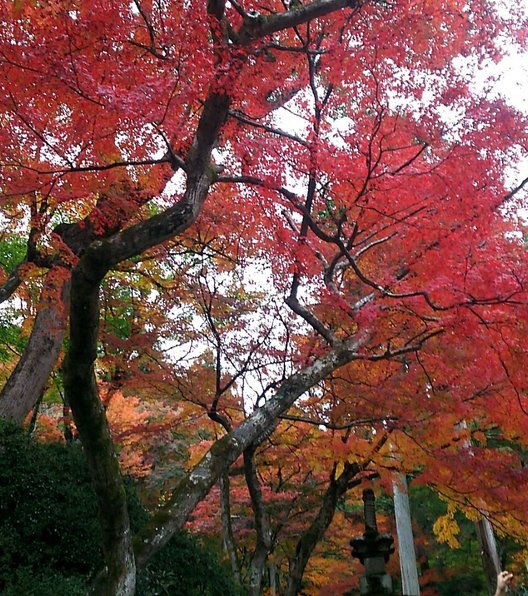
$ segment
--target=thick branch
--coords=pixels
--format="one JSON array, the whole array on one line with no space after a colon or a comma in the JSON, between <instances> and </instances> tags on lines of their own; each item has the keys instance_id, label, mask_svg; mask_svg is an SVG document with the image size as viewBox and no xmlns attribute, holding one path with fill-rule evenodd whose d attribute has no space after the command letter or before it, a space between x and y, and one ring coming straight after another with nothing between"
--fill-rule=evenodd
<instances>
[{"instance_id":1,"label":"thick branch","mask_svg":"<svg viewBox=\"0 0 528 596\"><path fill-rule=\"evenodd\" d=\"M336 424L320 419L313 419L308 417L285 414L281 414L280 419L303 423L318 427L322 426L330 430L345 430L362 426L368 426L370 427L376 424L389 421L396 421L397 419L393 417L369 418L356 419L347 423L340 424Z\"/></svg>"},{"instance_id":2,"label":"thick branch","mask_svg":"<svg viewBox=\"0 0 528 596\"><path fill-rule=\"evenodd\" d=\"M91 164L83 166L75 166L72 164L66 168L61 168L44 170L23 164L14 164L6 163L1 166L6 167L20 168L34 172L41 175L62 175L70 173L79 173L105 171L117 168L126 168L132 166L157 165L165 163L170 163L175 170L183 165L183 161L176 155L167 153L166 155L158 159L130 160L112 162L104 164Z\"/></svg>"},{"instance_id":3,"label":"thick branch","mask_svg":"<svg viewBox=\"0 0 528 596\"><path fill-rule=\"evenodd\" d=\"M269 434L275 426L279 415L285 412L301 395L336 369L358 357L357 350L363 342L358 340L348 344L343 344L284 381L273 398L269 399L262 407L254 411L249 417L230 433L218 440L188 476L180 481L167 503L154 517L151 523L141 532L136 541L136 554L138 567L145 565L149 559L165 545L175 532L181 528L195 507L205 496L217 480L248 447Z\"/></svg>"},{"instance_id":4,"label":"thick branch","mask_svg":"<svg viewBox=\"0 0 528 596\"><path fill-rule=\"evenodd\" d=\"M21 282L20 271L21 265L26 262L24 261L16 266L4 282L0 288L0 303L4 302L10 298L19 286Z\"/></svg>"},{"instance_id":5,"label":"thick branch","mask_svg":"<svg viewBox=\"0 0 528 596\"><path fill-rule=\"evenodd\" d=\"M265 131L277 136L291 140L305 147L309 147L309 143L304 139L299 136L267 124L260 123L237 110L230 110L229 115L238 121L248 125Z\"/></svg>"},{"instance_id":6,"label":"thick branch","mask_svg":"<svg viewBox=\"0 0 528 596\"><path fill-rule=\"evenodd\" d=\"M227 95L212 93L205 104L193 145L185 161L185 169L188 173L187 189L182 199L172 207L109 238L93 243L88 252L94 267L100 268L106 272L124 260L140 254L152 247L178 235L190 227L198 217L210 187L215 177L215 172L211 162L211 152L221 127L226 119L230 99ZM94 276L98 278L99 274L94 272Z\"/></svg>"},{"instance_id":7,"label":"thick branch","mask_svg":"<svg viewBox=\"0 0 528 596\"><path fill-rule=\"evenodd\" d=\"M243 45L251 43L252 41L288 28L292 28L348 7L352 9L358 8L360 4L358 0L316 0L315 2L279 13L273 14L268 16L264 16L254 12L246 14L243 24L236 34L236 41Z\"/></svg>"},{"instance_id":8,"label":"thick branch","mask_svg":"<svg viewBox=\"0 0 528 596\"><path fill-rule=\"evenodd\" d=\"M528 183L528 177L524 179L514 188L503 197L503 202L507 202L508 201L525 187Z\"/></svg>"}]
</instances>

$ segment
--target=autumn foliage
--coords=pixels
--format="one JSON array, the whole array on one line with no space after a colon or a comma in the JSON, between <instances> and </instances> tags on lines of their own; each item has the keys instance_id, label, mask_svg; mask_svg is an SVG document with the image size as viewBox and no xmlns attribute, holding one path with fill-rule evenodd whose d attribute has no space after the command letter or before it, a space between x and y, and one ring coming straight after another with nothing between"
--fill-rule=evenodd
<instances>
[{"instance_id":1,"label":"autumn foliage","mask_svg":"<svg viewBox=\"0 0 528 596\"><path fill-rule=\"evenodd\" d=\"M134 594L136 572L190 519L203 530L222 533L235 575L256 595L268 584L285 595L297 593L305 569L311 585L323 590L326 580L317 572L321 539L342 542L344 518L338 510L358 496L352 489L372 483L388 491L394 471L403 471L435 489L471 519L489 515L499 532L523 540L528 513L524 459L527 432L526 375L527 270L522 222L517 218L527 180L519 170L528 146L526 119L497 94L481 69L498 62L509 48L525 49L527 25L521 6L502 7L487 0L405 0L394 2L367 0L263 1L96 0L0 1L0 133L1 299L7 304L0 373L5 382L0 398L0 416L39 427L43 433L58 432L83 444L101 511L105 569L95 580L101 594ZM140 477L143 499L156 514L141 536L132 541L121 471ZM438 533L454 541L447 516L438 522ZM212 520L210 493L223 501Z\"/></svg>"}]
</instances>

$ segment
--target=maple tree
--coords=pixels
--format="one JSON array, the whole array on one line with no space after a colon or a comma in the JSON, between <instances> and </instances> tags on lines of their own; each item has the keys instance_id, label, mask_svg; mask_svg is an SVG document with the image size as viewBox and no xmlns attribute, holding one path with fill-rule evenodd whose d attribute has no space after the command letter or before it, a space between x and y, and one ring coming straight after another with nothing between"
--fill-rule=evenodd
<instances>
[{"instance_id":1,"label":"maple tree","mask_svg":"<svg viewBox=\"0 0 528 596\"><path fill-rule=\"evenodd\" d=\"M417 412L446 416L443 431L456 423L503 424L516 439L525 426L522 416L507 421L500 407L522 409L524 352L518 320L526 316L526 269L514 222L505 220L500 207L513 205L526 180L508 190L503 170L526 151L526 131L521 118L501 100L479 92L457 58L474 67L500 57L503 31L520 47L526 42L522 12L503 17L489 2L316 0L310 3L132 1L93 2L25 0L1 3L1 204L7 239L26 235L26 256L3 274L2 299L17 296L33 307L28 343L0 395L0 415L21 422L40 399L68 336L62 365L65 399L86 452L100 505L106 568L99 578L101 594L133 594L137 569L162 547L239 455L249 456L276 427L278 418L302 395L347 363L348 383L378 390L386 361L387 384L398 381L386 397L363 395L368 418L397 419L400 428L422 421ZM206 414L223 428L221 436L177 484L151 523L133 543L119 467L96 375L104 371L117 397L128 374L148 385L179 379L182 387L212 387L208 396L193 396ZM243 281L261 265L267 273L266 288L276 301L251 299L243 284L224 292L223 307L213 312L214 285L199 299L217 367L206 369L202 353L191 367L176 366L161 348L172 332L180 345L199 336L181 310L201 291L199 258L209 250L217 251L234 265L215 273ZM252 302L249 310L262 315L265 327L245 336L246 355L226 360L247 322L236 307ZM235 381L249 387L253 373L261 384L253 409L245 413L233 392ZM333 418L357 416L362 402L329 396ZM292 313L277 308L273 325L268 307L284 298ZM285 109L297 115L295 130L280 122ZM480 366L467 355L477 348L491 358ZM396 376L390 366L409 368L409 374ZM226 323L232 335L219 334Z\"/></svg>"},{"instance_id":2,"label":"maple tree","mask_svg":"<svg viewBox=\"0 0 528 596\"><path fill-rule=\"evenodd\" d=\"M223 506L217 489L193 511L191 527L206 533L229 535L236 553L237 574L242 577L247 576L248 593L260 594L263 586L269 584L263 579L271 576L279 593L298 594L305 580L304 572L313 552L333 522L336 512L351 489L376 474L369 467L373 453L381 448L385 438L357 453L357 460L365 453L363 461L351 463L346 462L338 469L336 465L334 445L340 441L333 433L320 431L316 426L283 421L270 440L263 443L257 452L246 451L241 466L235 465L230 474L229 529L226 531L226 516L220 516L218 509ZM340 545L346 550L348 546L348 539Z\"/></svg>"}]
</instances>

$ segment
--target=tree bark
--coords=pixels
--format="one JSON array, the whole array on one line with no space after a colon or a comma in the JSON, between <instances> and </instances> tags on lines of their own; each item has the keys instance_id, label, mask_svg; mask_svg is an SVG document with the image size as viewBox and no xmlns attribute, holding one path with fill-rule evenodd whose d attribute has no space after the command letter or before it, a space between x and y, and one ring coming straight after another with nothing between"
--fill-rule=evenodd
<instances>
[{"instance_id":1,"label":"tree bark","mask_svg":"<svg viewBox=\"0 0 528 596\"><path fill-rule=\"evenodd\" d=\"M69 293L70 287L69 272L63 267L53 267L47 274L41 295L37 313L27 346L23 354L0 394L0 417L21 424L33 408L44 391L49 378L57 362L66 330L66 306L69 301Z\"/></svg>"},{"instance_id":2,"label":"tree bark","mask_svg":"<svg viewBox=\"0 0 528 596\"><path fill-rule=\"evenodd\" d=\"M49 268L44 281L44 285L37 307L37 312L28 343L23 354L0 394L0 417L21 424L43 394L47 382L56 365L66 332L70 299L71 267L68 263L72 255L79 256L96 237L88 215L83 221L72 224L58 224L53 233L60 237L66 248L66 259L62 253L52 259L37 253L34 242L30 241L28 245L28 253L24 261L16 267L10 277L0 290L0 301L9 298L21 281L19 273L22 264L30 262Z\"/></svg>"},{"instance_id":3,"label":"tree bark","mask_svg":"<svg viewBox=\"0 0 528 596\"><path fill-rule=\"evenodd\" d=\"M97 341L99 317L99 283L87 278L83 267L75 267L72 277L70 316L70 347L64 365L64 381L65 391L85 452L98 502L102 532L105 569L96 582L96 594L103 596L132 596L135 592L136 570L131 538L126 495L118 462L103 406L100 400L93 367L97 354Z\"/></svg>"},{"instance_id":4,"label":"tree bark","mask_svg":"<svg viewBox=\"0 0 528 596\"><path fill-rule=\"evenodd\" d=\"M246 482L250 494L255 523L256 535L256 543L250 566L248 592L248 596L260 596L267 558L272 546L272 534L270 526L269 519L263 499L259 481L257 476L254 459L255 447L252 446L244 451L244 467Z\"/></svg>"},{"instance_id":5,"label":"tree bark","mask_svg":"<svg viewBox=\"0 0 528 596\"><path fill-rule=\"evenodd\" d=\"M70 308L70 345L64 367L65 399L70 406L86 455L98 501L102 532L105 569L98 577L95 588L101 596L127 596L135 593L136 567L131 538L125 490L103 406L99 398L94 371L97 349L99 310L99 291L101 282L112 266L186 230L197 218L215 175L210 160L212 148L227 114L230 99L224 94L211 93L205 104L193 144L186 161L188 175L186 191L181 201L163 213L107 238L93 241L85 250L72 272Z\"/></svg>"},{"instance_id":6,"label":"tree bark","mask_svg":"<svg viewBox=\"0 0 528 596\"><path fill-rule=\"evenodd\" d=\"M24 260L16 266L9 276L4 282L0 288L0 303L1 303L9 299L14 293L19 286L21 282L20 269L23 264L28 261Z\"/></svg>"},{"instance_id":7,"label":"tree bark","mask_svg":"<svg viewBox=\"0 0 528 596\"><path fill-rule=\"evenodd\" d=\"M285 380L271 399L255 411L234 430L215 442L210 449L190 473L178 483L165 505L159 509L149 524L145 526L135 539L137 566L141 567L168 542L174 533L180 530L194 508L207 494L217 480L246 449L253 444L257 445L274 430L279 416L286 411L303 393L337 369L359 356L357 350L363 342L359 341L338 346L327 354Z\"/></svg>"},{"instance_id":8,"label":"tree bark","mask_svg":"<svg viewBox=\"0 0 528 596\"><path fill-rule=\"evenodd\" d=\"M217 80L207 96L191 147L182 166L187 176L185 192L181 200L165 211L107 238L94 240L81 255L72 275L70 326L70 345L65 368L66 401L70 406L86 453L98 499L103 533L106 572L98 589L100 594L133 594L135 572L123 485L104 410L98 396L94 373L97 343L98 297L100 283L111 268L187 230L197 218L216 176L211 160L211 154L227 116L230 104L229 89L235 85L245 58L244 52L228 53L228 58L223 61L217 73ZM165 506L161 508L136 540L136 565L142 566L180 529L199 501L203 499L219 478L249 446L259 444L275 427L278 415L287 410L299 396L330 373L355 357L359 341L348 345L338 345L328 355L317 360L285 381L273 399L256 411L237 428L215 443L198 465L177 486ZM277 20L274 15L257 19L245 19L239 31L245 44L257 38L348 6L350 0L315 0L312 9L286 11L287 18Z\"/></svg>"}]
</instances>

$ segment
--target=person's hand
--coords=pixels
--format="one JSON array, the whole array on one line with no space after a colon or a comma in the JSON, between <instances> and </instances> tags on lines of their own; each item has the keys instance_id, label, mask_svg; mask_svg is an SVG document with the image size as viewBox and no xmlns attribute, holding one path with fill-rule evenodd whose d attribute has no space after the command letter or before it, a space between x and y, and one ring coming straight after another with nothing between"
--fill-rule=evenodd
<instances>
[{"instance_id":1,"label":"person's hand","mask_svg":"<svg viewBox=\"0 0 528 596\"><path fill-rule=\"evenodd\" d=\"M505 594L510 583L513 577L513 574L507 571L503 571L498 574L497 579L497 588L494 596L501 596Z\"/></svg>"}]
</instances>

